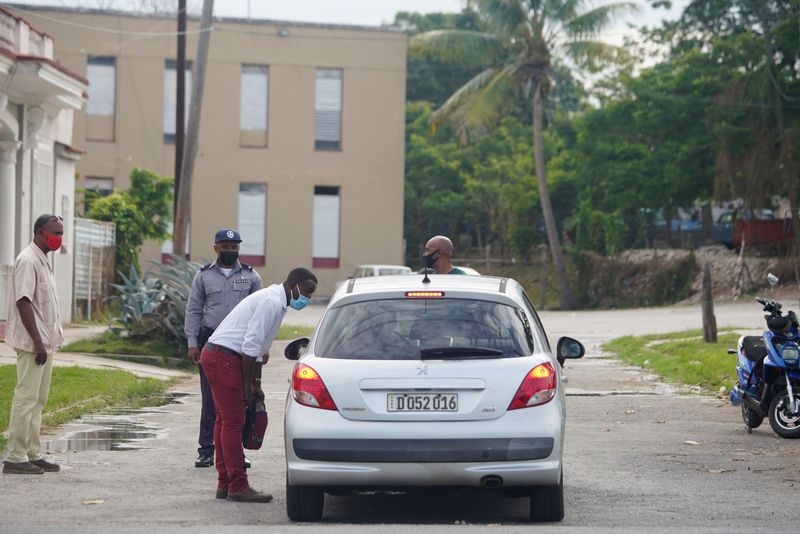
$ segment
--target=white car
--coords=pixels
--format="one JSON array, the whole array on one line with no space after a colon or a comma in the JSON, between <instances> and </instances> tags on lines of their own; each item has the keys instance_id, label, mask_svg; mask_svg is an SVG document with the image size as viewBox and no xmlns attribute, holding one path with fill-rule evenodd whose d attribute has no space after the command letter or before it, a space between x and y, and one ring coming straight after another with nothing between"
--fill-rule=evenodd
<instances>
[{"instance_id":1,"label":"white car","mask_svg":"<svg viewBox=\"0 0 800 534\"><path fill-rule=\"evenodd\" d=\"M510 278L434 275L424 284L422 275L350 279L332 298L313 337L293 341L285 350L286 357L295 361L285 415L287 517L295 521L318 521L323 515L324 493L466 487L500 491L507 496L529 497L531 521L560 521L564 516L562 462L565 415L565 395L560 364L567 358L582 358L585 349L576 339L561 338L553 352L535 310L519 283Z\"/></svg>"}]
</instances>

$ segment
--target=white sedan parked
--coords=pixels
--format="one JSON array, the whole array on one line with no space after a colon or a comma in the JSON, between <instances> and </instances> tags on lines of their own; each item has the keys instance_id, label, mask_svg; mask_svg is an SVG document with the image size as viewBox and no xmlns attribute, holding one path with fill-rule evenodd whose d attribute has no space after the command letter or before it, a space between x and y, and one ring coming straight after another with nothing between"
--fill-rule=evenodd
<instances>
[{"instance_id":1,"label":"white sedan parked","mask_svg":"<svg viewBox=\"0 0 800 534\"><path fill-rule=\"evenodd\" d=\"M584 356L584 348L576 339L561 338L554 353L531 302L517 282L508 278L432 275L428 283L421 277L404 275L350 280L335 293L313 337L292 341L284 354L296 361L286 406L285 443L287 466L287 515L294 521L316 521L322 518L325 492L400 490L465 487L499 491L510 497L529 497L531 521L560 521L564 516L562 462L565 415L565 397L560 361Z\"/></svg>"}]
</instances>

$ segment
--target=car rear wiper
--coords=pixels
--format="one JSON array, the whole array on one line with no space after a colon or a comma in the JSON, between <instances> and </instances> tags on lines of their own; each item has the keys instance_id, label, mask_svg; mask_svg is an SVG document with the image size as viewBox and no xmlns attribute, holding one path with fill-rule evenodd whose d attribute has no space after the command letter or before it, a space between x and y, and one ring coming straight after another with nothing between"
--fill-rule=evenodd
<instances>
[{"instance_id":1,"label":"car rear wiper","mask_svg":"<svg viewBox=\"0 0 800 534\"><path fill-rule=\"evenodd\" d=\"M504 354L501 350L486 348L468 347L444 346L442 347L432 347L421 349L420 354L421 359L433 359L437 358L448 359L471 358L477 358L489 356L492 357L499 357Z\"/></svg>"}]
</instances>

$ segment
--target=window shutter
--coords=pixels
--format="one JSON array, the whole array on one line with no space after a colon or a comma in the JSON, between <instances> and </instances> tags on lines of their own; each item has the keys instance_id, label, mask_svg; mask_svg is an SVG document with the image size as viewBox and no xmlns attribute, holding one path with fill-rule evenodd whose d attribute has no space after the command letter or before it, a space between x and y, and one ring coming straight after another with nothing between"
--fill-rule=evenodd
<instances>
[{"instance_id":1,"label":"window shutter","mask_svg":"<svg viewBox=\"0 0 800 534\"><path fill-rule=\"evenodd\" d=\"M315 139L318 148L326 148L339 149L341 140L342 78L342 71L338 69L317 69L315 101Z\"/></svg>"},{"instance_id":2,"label":"window shutter","mask_svg":"<svg viewBox=\"0 0 800 534\"><path fill-rule=\"evenodd\" d=\"M89 57L87 68L87 78L89 82L88 93L88 98L86 110L89 115L109 116L113 116L115 112L115 87L116 77L115 58L111 57Z\"/></svg>"},{"instance_id":3,"label":"window shutter","mask_svg":"<svg viewBox=\"0 0 800 534\"><path fill-rule=\"evenodd\" d=\"M268 67L260 65L242 65L240 96L240 130L247 131L267 131L268 75Z\"/></svg>"}]
</instances>

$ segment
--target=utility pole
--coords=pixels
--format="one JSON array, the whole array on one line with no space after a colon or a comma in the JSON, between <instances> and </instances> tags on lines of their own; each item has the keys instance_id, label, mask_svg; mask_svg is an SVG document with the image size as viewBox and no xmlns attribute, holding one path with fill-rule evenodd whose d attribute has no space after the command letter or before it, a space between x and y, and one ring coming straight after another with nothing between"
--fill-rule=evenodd
<instances>
[{"instance_id":1,"label":"utility pole","mask_svg":"<svg viewBox=\"0 0 800 534\"><path fill-rule=\"evenodd\" d=\"M176 111L175 134L175 162L173 208L173 221L176 221L178 197L179 197L181 168L184 149L185 101L185 80L186 58L186 0L178 0L178 25L176 71Z\"/></svg>"},{"instance_id":2,"label":"utility pole","mask_svg":"<svg viewBox=\"0 0 800 534\"><path fill-rule=\"evenodd\" d=\"M186 254L185 246L188 230L191 220L191 197L193 174L199 135L204 88L205 76L213 15L213 8L214 0L204 0L201 22L201 32L198 39L197 55L193 70L192 87L193 92L190 105L186 147L184 151L180 173L180 188L177 200L173 236L173 249L175 254L182 256Z\"/></svg>"}]
</instances>

